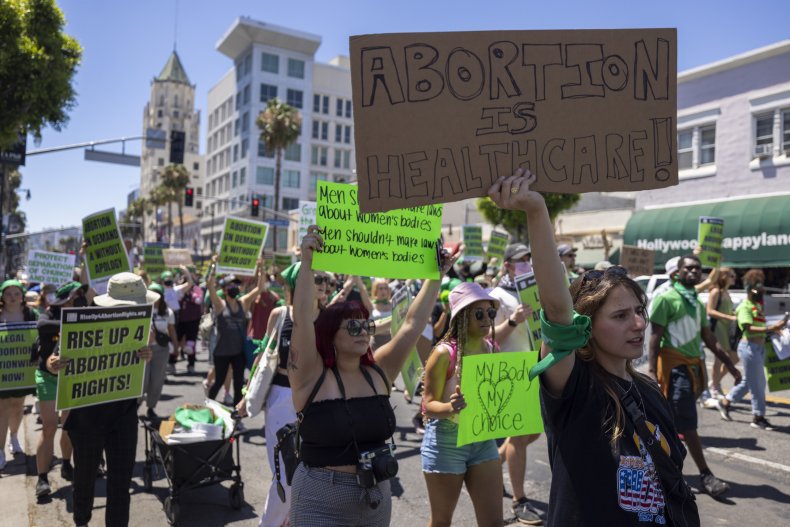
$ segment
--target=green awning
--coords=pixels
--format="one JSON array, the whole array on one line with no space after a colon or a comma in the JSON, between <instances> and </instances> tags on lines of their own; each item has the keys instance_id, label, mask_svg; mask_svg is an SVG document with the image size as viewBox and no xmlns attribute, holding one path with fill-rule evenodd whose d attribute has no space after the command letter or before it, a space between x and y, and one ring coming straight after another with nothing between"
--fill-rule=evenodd
<instances>
[{"instance_id":1,"label":"green awning","mask_svg":"<svg viewBox=\"0 0 790 527\"><path fill-rule=\"evenodd\" d=\"M651 209L634 212L624 231L624 245L631 245L656 251L655 267L661 269L669 258L690 253L697 243L699 216L710 216L724 219L723 265L734 267L777 267L790 266L790 194L784 195L708 202L685 206Z\"/></svg>"}]
</instances>

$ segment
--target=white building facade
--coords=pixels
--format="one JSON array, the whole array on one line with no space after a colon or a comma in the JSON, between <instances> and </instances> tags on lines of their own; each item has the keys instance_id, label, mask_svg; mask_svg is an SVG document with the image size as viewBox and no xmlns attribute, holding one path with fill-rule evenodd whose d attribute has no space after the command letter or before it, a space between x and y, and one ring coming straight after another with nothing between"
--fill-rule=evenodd
<instances>
[{"instance_id":1,"label":"white building facade","mask_svg":"<svg viewBox=\"0 0 790 527\"><path fill-rule=\"evenodd\" d=\"M261 206L258 220L274 219L274 183L275 165L274 152L268 152L260 140L256 119L269 100L276 97L299 110L303 119L300 138L283 153L279 213L276 218L288 221L288 210L298 208L299 201L315 199L316 181L321 180L350 181L354 179L354 153L350 71L347 58L339 57L326 64L316 63L314 57L322 39L318 36L241 17L236 20L217 44L217 49L233 61L234 67L208 92L208 121L204 210L201 230L202 250L208 252L217 248L225 216L251 217L251 198L259 197ZM288 249L288 228L278 228L278 250ZM273 244L271 235L266 244Z\"/></svg>"}]
</instances>

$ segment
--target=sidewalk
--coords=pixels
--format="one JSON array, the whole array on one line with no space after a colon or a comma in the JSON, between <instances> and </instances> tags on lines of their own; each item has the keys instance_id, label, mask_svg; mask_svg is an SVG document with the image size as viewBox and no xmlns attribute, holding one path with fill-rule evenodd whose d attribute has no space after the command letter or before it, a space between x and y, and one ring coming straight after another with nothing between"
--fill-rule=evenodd
<instances>
[{"instance_id":1,"label":"sidewalk","mask_svg":"<svg viewBox=\"0 0 790 527\"><path fill-rule=\"evenodd\" d=\"M25 413L19 432L19 438L24 450L28 455L18 455L12 458L8 452L7 442L3 445L7 458L7 464L0 478L0 496L2 496L2 516L0 516L0 526L21 526L32 525L29 508L32 494L28 495L28 485L35 481L27 475L35 475L35 459L34 455L35 445L30 443L28 439L28 429L31 425L35 425L35 418L30 411L34 400L34 396L27 396Z\"/></svg>"}]
</instances>

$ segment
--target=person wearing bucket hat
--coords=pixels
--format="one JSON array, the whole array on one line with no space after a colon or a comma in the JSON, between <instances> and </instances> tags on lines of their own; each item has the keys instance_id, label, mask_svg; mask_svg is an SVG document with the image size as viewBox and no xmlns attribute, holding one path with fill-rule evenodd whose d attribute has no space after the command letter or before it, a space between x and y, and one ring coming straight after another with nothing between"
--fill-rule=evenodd
<instances>
[{"instance_id":1,"label":"person wearing bucket hat","mask_svg":"<svg viewBox=\"0 0 790 527\"><path fill-rule=\"evenodd\" d=\"M146 401L148 419L153 420L158 418L155 408L161 396L162 390L166 377L166 371L170 354L171 345L175 348L178 342L175 326L175 318L173 312L166 304L164 300L164 289L159 283L152 283L148 286L148 290L159 295L154 304L151 328L149 335L149 343L152 350L152 359L146 366L143 387L143 394L139 402Z\"/></svg>"},{"instance_id":2,"label":"person wearing bucket hat","mask_svg":"<svg viewBox=\"0 0 790 527\"><path fill-rule=\"evenodd\" d=\"M493 439L457 447L458 415L467 405L460 389L464 356L494 352L496 347L494 321L500 302L475 283L465 281L449 292L450 315L450 328L431 353L425 366L422 408L425 419L425 433L421 447L422 468L427 487L431 511L431 522L440 525L450 525L455 507L464 482L472 500L479 525L501 525L503 520L501 501L502 473L496 443Z\"/></svg>"},{"instance_id":3,"label":"person wearing bucket hat","mask_svg":"<svg viewBox=\"0 0 790 527\"><path fill-rule=\"evenodd\" d=\"M536 175L519 168L514 175L497 179L487 194L501 209L518 210L526 212L528 233L533 250L532 263L537 281L542 307L540 314L542 342L538 363L530 369L529 379L539 378L542 411L553 473L546 524L553 526L580 525L595 517L595 525L642 526L647 524L699 526L699 517L693 495L683 481L682 466L685 450L677 435L672 409L653 380L635 370L631 361L642 356L646 324L646 297L640 286L628 277L625 269L616 265L604 271L588 271L568 288L554 239L554 229L543 196L530 188L536 181ZM638 494L651 497L643 503L622 486L623 478L638 478L642 489Z\"/></svg>"},{"instance_id":4,"label":"person wearing bucket hat","mask_svg":"<svg viewBox=\"0 0 790 527\"><path fill-rule=\"evenodd\" d=\"M92 515L96 477L102 453L106 452L107 466L107 495L105 519L106 525L125 527L129 521L130 496L129 491L136 453L138 428L137 423L137 399L126 399L72 409L62 426L68 433L73 446L74 463L73 486L73 518L76 525L88 525ZM142 277L130 272L123 272L112 276L108 281L107 293L94 297L94 303L101 307L130 306L151 304L159 298L159 294L148 290ZM137 351L137 356L146 362L151 361L152 351L148 345ZM66 367L65 362L51 360L52 369L58 370Z\"/></svg>"},{"instance_id":5,"label":"person wearing bucket hat","mask_svg":"<svg viewBox=\"0 0 790 527\"><path fill-rule=\"evenodd\" d=\"M34 393L33 389L24 388L0 391L0 471L6 466L5 444L6 436L10 430L9 445L11 454L15 456L24 453L18 438L18 433L23 417L25 397ZM0 283L0 323L29 322L35 321L38 317L37 313L25 304L24 300L25 288L20 281L12 279Z\"/></svg>"},{"instance_id":6,"label":"person wearing bucket hat","mask_svg":"<svg viewBox=\"0 0 790 527\"><path fill-rule=\"evenodd\" d=\"M263 405L265 409L264 433L266 441L268 464L274 476L276 466L274 449L278 442L277 431L285 425L297 419L287 370L293 330L293 300L301 262L296 262L281 272L285 285L286 304L272 309L267 322L266 333L258 348L252 370L254 373L260 365L260 360L266 356L265 349L277 349L278 366ZM290 506L291 486L287 484L285 473L285 461L280 457L280 480L285 483L283 487L285 500L279 498L277 485L270 486L259 525L268 526L277 526L287 524L288 512ZM316 300L311 307L312 321L317 318L322 308L321 300L326 298L326 280L317 273L313 283ZM236 407L242 417L247 415L247 396ZM258 412L259 408L251 409L250 412ZM251 373L250 382L254 379Z\"/></svg>"},{"instance_id":7,"label":"person wearing bucket hat","mask_svg":"<svg viewBox=\"0 0 790 527\"><path fill-rule=\"evenodd\" d=\"M42 312L37 323L38 338L34 344L32 352L33 359L38 361L38 366L35 372L36 388L39 403L42 426L36 450L36 461L38 477L36 485L36 497L41 498L51 493L48 475L52 462L55 438L60 422L65 422L68 416L68 410L57 413L56 406L57 377L60 363L58 352L58 344L60 332L61 309L65 307L87 307L86 286L77 281L71 281L57 288L46 310ZM71 481L73 477L73 467L71 462L72 446L67 430L61 430L59 443L62 455L61 476L65 481Z\"/></svg>"},{"instance_id":8,"label":"person wearing bucket hat","mask_svg":"<svg viewBox=\"0 0 790 527\"><path fill-rule=\"evenodd\" d=\"M368 309L356 302L337 302L322 310L314 324L310 314L317 297L310 286L314 282L313 255L324 248L319 226L311 225L302 240L302 263L294 296L292 341L289 356L288 375L292 390L294 407L300 411L300 462L292 479L293 495L310 495L310 500L293 499L290 506L291 525L362 525L373 527L390 525L392 506L390 480L397 472L397 463L392 452L392 436L396 429L395 417L390 401L391 380L396 378L426 326L440 286L440 280L427 280L407 312L402 326L389 342L372 352L369 339L376 331ZM439 276L444 275L456 259L444 250L440 254ZM376 464L381 470L366 470L364 462L371 457L378 458Z\"/></svg>"}]
</instances>

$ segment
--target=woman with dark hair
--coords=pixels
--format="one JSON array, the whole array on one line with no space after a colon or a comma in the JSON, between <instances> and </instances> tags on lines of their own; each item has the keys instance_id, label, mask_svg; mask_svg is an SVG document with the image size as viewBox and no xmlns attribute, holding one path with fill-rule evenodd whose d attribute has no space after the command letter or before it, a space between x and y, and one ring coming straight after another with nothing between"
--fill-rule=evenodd
<instances>
[{"instance_id":1,"label":"woman with dark hair","mask_svg":"<svg viewBox=\"0 0 790 527\"><path fill-rule=\"evenodd\" d=\"M533 264L542 304L541 325L543 340L539 363L530 371L530 378L540 375L542 408L552 469L552 477L547 524L551 526L613 525L622 526L669 525L700 525L693 498L681 477L685 450L677 437L670 407L654 381L634 370L632 360L642 356L646 323L646 298L641 288L619 267L586 273L567 288L554 240L554 229L542 196L529 188L536 180L535 175L520 169L512 176L499 178L489 190L489 196L501 208L525 211L533 256ZM670 480L675 483L669 488L663 483Z\"/></svg>"},{"instance_id":2,"label":"woman with dark hair","mask_svg":"<svg viewBox=\"0 0 790 527\"><path fill-rule=\"evenodd\" d=\"M753 418L751 425L754 428L770 431L775 429L765 417L766 407L765 382L765 341L769 333L779 331L786 326L790 317L790 313L771 326L767 326L763 308L764 286L759 280L765 280L761 271L755 272L749 271L744 277L744 282L747 292L747 299L740 304L736 311L737 323L743 333L737 347L737 353L743 364L744 375L739 383L722 399L718 401L718 408L723 419L728 421L732 420L729 414L731 403L740 401L747 393L751 392L751 403Z\"/></svg>"},{"instance_id":3,"label":"woman with dark hair","mask_svg":"<svg viewBox=\"0 0 790 527\"><path fill-rule=\"evenodd\" d=\"M716 282L710 292L707 303L707 314L710 319L710 324L716 338L722 348L730 357L734 365L738 363L737 353L731 349L730 340L730 333L731 323L736 321L732 301L728 289L734 285L736 278L735 271L728 267L720 267ZM721 380L727 372L726 367L714 353L714 360L709 388L712 396L718 398L722 397Z\"/></svg>"},{"instance_id":4,"label":"woman with dark hair","mask_svg":"<svg viewBox=\"0 0 790 527\"><path fill-rule=\"evenodd\" d=\"M314 252L322 249L323 241L318 227L312 225L301 243L302 267L298 278L294 303L294 324L288 367L294 406L301 422L299 432L301 438L300 463L293 478L290 514L291 524L297 527L313 525L363 525L371 527L390 525L391 499L389 479L397 473L397 465L392 452L394 445L391 438L395 430L395 416L389 401L389 389L426 325L439 289L439 280L427 280L407 313L400 331L374 353L370 350L370 336L376 331L368 310L356 302L339 302L324 309L313 324L310 314L315 298L310 285L313 281L312 259ZM455 259L443 252L441 273L446 272Z\"/></svg>"},{"instance_id":5,"label":"woman with dark hair","mask_svg":"<svg viewBox=\"0 0 790 527\"><path fill-rule=\"evenodd\" d=\"M143 388L144 398L147 408L147 417L154 420L158 417L155 411L156 405L161 397L162 390L167 374L167 368L170 356L170 345L177 349L178 341L175 323L175 314L167 305L164 299L164 289L159 283L152 283L148 286L148 290L161 295L154 303L151 330L149 336L149 342L152 352L152 360L146 364Z\"/></svg>"},{"instance_id":6,"label":"woman with dark hair","mask_svg":"<svg viewBox=\"0 0 790 527\"><path fill-rule=\"evenodd\" d=\"M494 321L500 301L489 295L477 283L463 282L449 293L451 316L449 329L428 358L425 368L423 399L423 414L428 418L421 447L422 468L426 482L431 510L429 526L451 526L453 515L462 487L465 483L473 504L478 525L501 526L503 521L502 504L502 472L496 441L492 439L457 447L458 415L467 405L459 388L464 356L496 351Z\"/></svg>"}]
</instances>

